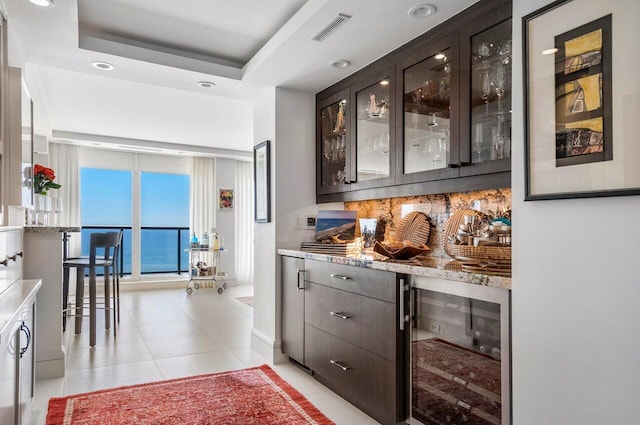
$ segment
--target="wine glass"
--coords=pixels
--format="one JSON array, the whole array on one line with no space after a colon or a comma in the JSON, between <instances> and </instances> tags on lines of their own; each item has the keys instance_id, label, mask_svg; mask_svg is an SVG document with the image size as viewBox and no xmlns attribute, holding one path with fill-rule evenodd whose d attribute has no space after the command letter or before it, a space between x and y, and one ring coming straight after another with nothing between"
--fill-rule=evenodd
<instances>
[{"instance_id":1,"label":"wine glass","mask_svg":"<svg viewBox=\"0 0 640 425\"><path fill-rule=\"evenodd\" d=\"M432 161L434 164L438 162L442 162L440 158L442 154L446 149L446 141L444 137L440 136L441 137L438 137L436 141L431 143L432 149L433 159Z\"/></svg>"},{"instance_id":2,"label":"wine glass","mask_svg":"<svg viewBox=\"0 0 640 425\"><path fill-rule=\"evenodd\" d=\"M476 152L477 156L477 162L481 162L481 151L482 153L484 143L483 138L479 137L481 138L475 137L472 143L473 150Z\"/></svg>"},{"instance_id":3,"label":"wine glass","mask_svg":"<svg viewBox=\"0 0 640 425\"><path fill-rule=\"evenodd\" d=\"M327 160L331 160L332 155L331 154L331 142L329 139L325 139L324 142L324 156Z\"/></svg>"},{"instance_id":4,"label":"wine glass","mask_svg":"<svg viewBox=\"0 0 640 425\"><path fill-rule=\"evenodd\" d=\"M498 48L498 54L500 55L502 63L506 65L510 63L511 59L512 47L512 41L510 40L504 40L500 45Z\"/></svg>"},{"instance_id":5,"label":"wine glass","mask_svg":"<svg viewBox=\"0 0 640 425\"><path fill-rule=\"evenodd\" d=\"M482 92L481 98L485 102L486 114L487 116L489 113L489 108L488 106L493 87L492 77L490 72L488 68L483 71L482 78L481 88Z\"/></svg>"},{"instance_id":6,"label":"wine glass","mask_svg":"<svg viewBox=\"0 0 640 425\"><path fill-rule=\"evenodd\" d=\"M487 57L491 55L491 45L492 44L487 41L483 41L478 45L477 52L479 57L483 58Z\"/></svg>"},{"instance_id":7,"label":"wine glass","mask_svg":"<svg viewBox=\"0 0 640 425\"><path fill-rule=\"evenodd\" d=\"M504 136L500 135L494 141L494 146L493 146L495 153L495 157L498 159L503 159L504 157L504 153L505 141L506 143Z\"/></svg>"},{"instance_id":8,"label":"wine glass","mask_svg":"<svg viewBox=\"0 0 640 425\"><path fill-rule=\"evenodd\" d=\"M441 78L439 84L439 93L441 100L445 100L449 97L450 81L450 66L448 63L444 65L443 70L444 74Z\"/></svg>"},{"instance_id":9,"label":"wine glass","mask_svg":"<svg viewBox=\"0 0 640 425\"><path fill-rule=\"evenodd\" d=\"M505 91L507 84L507 72L505 64L499 63L496 69L495 79L493 84L495 93L498 100L498 108L499 112L502 112L501 107L501 101L504 97Z\"/></svg>"},{"instance_id":10,"label":"wine glass","mask_svg":"<svg viewBox=\"0 0 640 425\"><path fill-rule=\"evenodd\" d=\"M59 226L60 224L60 218L59 214L64 211L63 210L63 205L62 198L60 197L53 197L52 202L52 209L54 213L54 225Z\"/></svg>"},{"instance_id":11,"label":"wine glass","mask_svg":"<svg viewBox=\"0 0 640 425\"><path fill-rule=\"evenodd\" d=\"M343 133L337 141L338 148L339 158L344 158L345 154L345 148L346 144L345 140L345 136Z\"/></svg>"}]
</instances>

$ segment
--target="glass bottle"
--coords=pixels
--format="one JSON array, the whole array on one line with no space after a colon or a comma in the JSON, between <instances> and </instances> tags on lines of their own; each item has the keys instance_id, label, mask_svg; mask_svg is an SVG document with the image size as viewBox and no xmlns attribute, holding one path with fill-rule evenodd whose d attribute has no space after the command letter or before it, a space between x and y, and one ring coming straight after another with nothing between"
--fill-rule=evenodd
<instances>
[{"instance_id":1,"label":"glass bottle","mask_svg":"<svg viewBox=\"0 0 640 425\"><path fill-rule=\"evenodd\" d=\"M213 250L215 251L219 251L220 249L219 240L217 234L214 234L213 237Z\"/></svg>"},{"instance_id":2,"label":"glass bottle","mask_svg":"<svg viewBox=\"0 0 640 425\"><path fill-rule=\"evenodd\" d=\"M195 231L194 231L191 238L191 247L193 248L197 248L198 246L199 241L197 236L196 235Z\"/></svg>"},{"instance_id":3,"label":"glass bottle","mask_svg":"<svg viewBox=\"0 0 640 425\"><path fill-rule=\"evenodd\" d=\"M208 249L209 247L209 237L207 232L204 232L204 233L201 239L201 246L204 248Z\"/></svg>"}]
</instances>

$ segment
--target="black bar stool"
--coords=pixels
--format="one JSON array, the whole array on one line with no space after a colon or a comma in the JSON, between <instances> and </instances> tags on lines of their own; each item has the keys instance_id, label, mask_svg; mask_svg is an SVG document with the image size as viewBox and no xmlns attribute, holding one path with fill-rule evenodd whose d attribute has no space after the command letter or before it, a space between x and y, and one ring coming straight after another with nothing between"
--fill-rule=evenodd
<instances>
[{"instance_id":1,"label":"black bar stool","mask_svg":"<svg viewBox=\"0 0 640 425\"><path fill-rule=\"evenodd\" d=\"M110 232L106 233L94 233L90 235L90 257L67 259L63 264L64 271L63 286L63 321L66 325L66 316L75 316L75 334L81 334L84 304L84 271L89 268L89 304L90 332L90 346L95 346L96 340L96 315L97 307L96 284L96 269L99 267L104 269L105 328L110 329L110 319L109 310L113 310L115 323L116 303L114 299L114 308L110 307L110 270L114 265L115 253L121 239L121 232ZM68 314L69 270L75 268L77 274L76 289L75 315ZM104 254L102 258L97 258L97 249L104 249ZM114 335L117 333L114 322ZM114 295L116 290L114 277Z\"/></svg>"}]
</instances>

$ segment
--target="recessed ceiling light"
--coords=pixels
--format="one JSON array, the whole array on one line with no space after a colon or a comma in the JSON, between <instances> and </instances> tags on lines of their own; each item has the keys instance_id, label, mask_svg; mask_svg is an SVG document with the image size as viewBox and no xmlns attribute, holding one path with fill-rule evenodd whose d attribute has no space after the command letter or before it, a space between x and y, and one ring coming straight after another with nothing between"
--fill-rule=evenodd
<instances>
[{"instance_id":1,"label":"recessed ceiling light","mask_svg":"<svg viewBox=\"0 0 640 425\"><path fill-rule=\"evenodd\" d=\"M215 83L207 81L201 81L197 83L200 87L205 88L212 88L216 86Z\"/></svg>"},{"instance_id":2,"label":"recessed ceiling light","mask_svg":"<svg viewBox=\"0 0 640 425\"><path fill-rule=\"evenodd\" d=\"M437 11L434 5L428 4L421 4L413 7L408 11L409 16L413 18L419 19L420 18L424 18L433 14Z\"/></svg>"},{"instance_id":3,"label":"recessed ceiling light","mask_svg":"<svg viewBox=\"0 0 640 425\"><path fill-rule=\"evenodd\" d=\"M384 86L385 86L389 85L389 81L387 80L384 80L380 81L380 84Z\"/></svg>"},{"instance_id":4,"label":"recessed ceiling light","mask_svg":"<svg viewBox=\"0 0 640 425\"><path fill-rule=\"evenodd\" d=\"M109 71L114 69L114 67L112 64L105 62L100 61L96 61L91 64L96 68L102 70L107 70Z\"/></svg>"},{"instance_id":5,"label":"recessed ceiling light","mask_svg":"<svg viewBox=\"0 0 640 425\"><path fill-rule=\"evenodd\" d=\"M559 50L556 48L552 48L544 50L542 52L543 55L548 55L556 53Z\"/></svg>"},{"instance_id":6,"label":"recessed ceiling light","mask_svg":"<svg viewBox=\"0 0 640 425\"><path fill-rule=\"evenodd\" d=\"M37 6L42 7L54 7L55 5L53 0L29 0L31 3Z\"/></svg>"},{"instance_id":7,"label":"recessed ceiling light","mask_svg":"<svg viewBox=\"0 0 640 425\"><path fill-rule=\"evenodd\" d=\"M336 60L330 63L330 64L332 67L340 69L345 68L351 65L351 63L347 60L342 59L340 60Z\"/></svg>"}]
</instances>

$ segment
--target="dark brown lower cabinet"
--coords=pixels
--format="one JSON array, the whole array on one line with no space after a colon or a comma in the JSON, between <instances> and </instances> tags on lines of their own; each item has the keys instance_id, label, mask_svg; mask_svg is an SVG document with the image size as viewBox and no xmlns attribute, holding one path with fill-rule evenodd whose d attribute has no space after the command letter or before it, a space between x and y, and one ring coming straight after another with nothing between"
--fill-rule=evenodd
<instances>
[{"instance_id":1,"label":"dark brown lower cabinet","mask_svg":"<svg viewBox=\"0 0 640 425\"><path fill-rule=\"evenodd\" d=\"M304 275L304 259L299 258L282 256L282 351L300 364L305 364L304 351L304 322L305 308Z\"/></svg>"},{"instance_id":2,"label":"dark brown lower cabinet","mask_svg":"<svg viewBox=\"0 0 640 425\"><path fill-rule=\"evenodd\" d=\"M395 424L397 420L396 387L397 383L396 374L396 365L380 356L371 353L306 323L305 328L306 340L305 353L307 364L314 372L315 378L368 414L383 424Z\"/></svg>"},{"instance_id":3,"label":"dark brown lower cabinet","mask_svg":"<svg viewBox=\"0 0 640 425\"><path fill-rule=\"evenodd\" d=\"M315 378L349 401L382 424L395 424L405 419L407 410L405 392L405 357L406 335L403 310L405 295L405 277L388 272L316 261L306 260L304 351L305 365L312 370Z\"/></svg>"}]
</instances>

